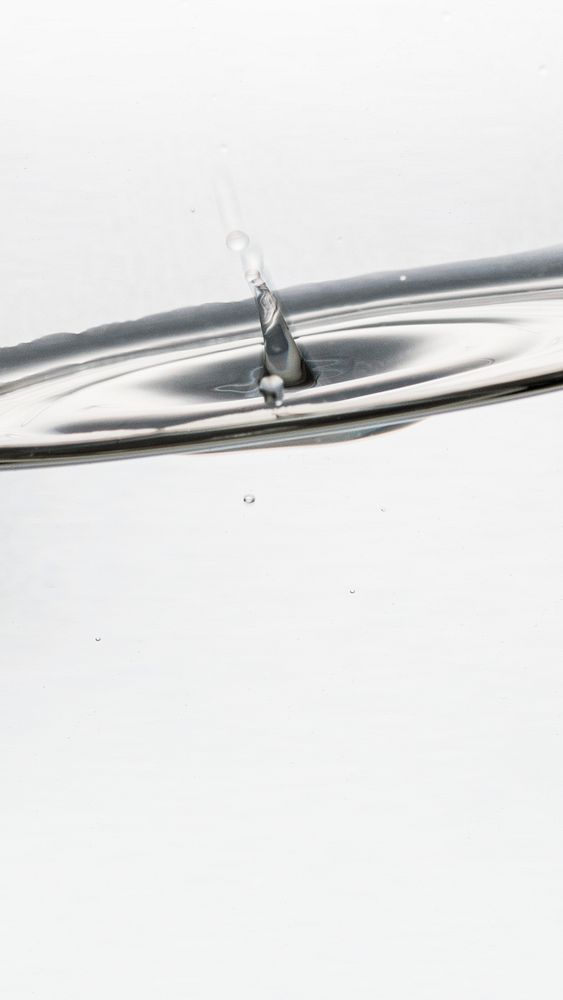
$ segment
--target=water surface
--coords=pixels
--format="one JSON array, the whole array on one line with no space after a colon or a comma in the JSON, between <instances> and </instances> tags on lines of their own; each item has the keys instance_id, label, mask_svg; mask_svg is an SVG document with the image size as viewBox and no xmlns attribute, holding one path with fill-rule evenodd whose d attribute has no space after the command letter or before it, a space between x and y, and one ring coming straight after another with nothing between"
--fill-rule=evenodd
<instances>
[{"instance_id":1,"label":"water surface","mask_svg":"<svg viewBox=\"0 0 563 1000\"><path fill-rule=\"evenodd\" d=\"M563 382L563 249L557 248L512 256L402 272L385 273L291 289L279 293L283 313L308 368L307 382L286 389L282 407L267 408L258 385L265 372L262 334L254 301L209 304L88 330L80 334L57 334L0 351L0 462L10 465L79 460L179 449L212 450L343 438L389 429L438 412L558 388Z\"/></svg>"}]
</instances>

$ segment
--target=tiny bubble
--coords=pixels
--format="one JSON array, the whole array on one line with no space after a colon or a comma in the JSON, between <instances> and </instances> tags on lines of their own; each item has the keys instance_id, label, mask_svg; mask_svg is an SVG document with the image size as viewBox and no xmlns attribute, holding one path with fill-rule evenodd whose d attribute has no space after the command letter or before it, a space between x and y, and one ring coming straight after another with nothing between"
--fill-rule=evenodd
<instances>
[{"instance_id":1,"label":"tiny bubble","mask_svg":"<svg viewBox=\"0 0 563 1000\"><path fill-rule=\"evenodd\" d=\"M101 636L95 636L95 640L96 642L100 642L101 640Z\"/></svg>"},{"instance_id":2,"label":"tiny bubble","mask_svg":"<svg viewBox=\"0 0 563 1000\"><path fill-rule=\"evenodd\" d=\"M352 595L356 593L355 589L352 589L352 587L349 591L350 594Z\"/></svg>"},{"instance_id":3,"label":"tiny bubble","mask_svg":"<svg viewBox=\"0 0 563 1000\"><path fill-rule=\"evenodd\" d=\"M243 501L246 504L253 504L255 501L255 496L252 494L248 494L244 496Z\"/></svg>"},{"instance_id":4,"label":"tiny bubble","mask_svg":"<svg viewBox=\"0 0 563 1000\"><path fill-rule=\"evenodd\" d=\"M239 253L243 252L249 246L249 236L243 231L236 230L229 233L226 238L226 244L229 250Z\"/></svg>"},{"instance_id":5,"label":"tiny bubble","mask_svg":"<svg viewBox=\"0 0 563 1000\"><path fill-rule=\"evenodd\" d=\"M405 282L407 279L407 275L405 274L401 274L399 279L401 282Z\"/></svg>"}]
</instances>

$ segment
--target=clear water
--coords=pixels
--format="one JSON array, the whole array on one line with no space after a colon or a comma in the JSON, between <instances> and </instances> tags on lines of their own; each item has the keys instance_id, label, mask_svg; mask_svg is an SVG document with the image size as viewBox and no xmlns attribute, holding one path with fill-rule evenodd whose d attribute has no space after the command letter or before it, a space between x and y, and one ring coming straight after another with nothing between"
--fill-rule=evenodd
<instances>
[{"instance_id":1,"label":"clear water","mask_svg":"<svg viewBox=\"0 0 563 1000\"><path fill-rule=\"evenodd\" d=\"M307 378L298 385L286 385L281 406L270 406L261 383L270 368L265 367L264 344L256 304L252 301L206 305L88 330L78 335L55 335L0 351L0 461L9 465L87 459L175 449L212 450L339 438L389 429L438 412L556 388L563 384L563 251L559 248L502 258L378 275L287 290L279 294L284 316L307 367Z\"/></svg>"}]
</instances>

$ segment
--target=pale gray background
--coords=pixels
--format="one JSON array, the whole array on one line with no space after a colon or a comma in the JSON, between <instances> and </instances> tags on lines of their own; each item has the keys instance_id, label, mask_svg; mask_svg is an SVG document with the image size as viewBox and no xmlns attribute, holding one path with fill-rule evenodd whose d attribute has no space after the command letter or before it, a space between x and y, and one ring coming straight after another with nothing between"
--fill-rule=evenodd
<instances>
[{"instance_id":1,"label":"pale gray background","mask_svg":"<svg viewBox=\"0 0 563 1000\"><path fill-rule=\"evenodd\" d=\"M1 604L0 729L0 992L11 999L270 1000L560 998L563 990L562 604L562 395L435 418L395 433L349 444L207 457L178 456L0 475ZM260 243L279 285L541 246L561 240L561 13L557 3L146 4L119 1L88 6L57 2L12 5L3 27L2 281L0 342L9 343L198 302L246 295L236 260L227 252L214 187L228 182L238 197L228 224L244 225Z\"/></svg>"},{"instance_id":2,"label":"pale gray background","mask_svg":"<svg viewBox=\"0 0 563 1000\"><path fill-rule=\"evenodd\" d=\"M224 230L213 193L224 173L239 200L230 220L259 241L277 286L522 250L560 242L563 207L561 122L563 82L561 51L562 14L560 1L515 2L392 0L242 2L106 0L87 5L70 0L11 2L3 20L0 103L4 153L1 160L0 209L3 242L0 317L1 342L16 342L56 331L70 331L199 302L247 295L237 263L224 247Z\"/></svg>"}]
</instances>

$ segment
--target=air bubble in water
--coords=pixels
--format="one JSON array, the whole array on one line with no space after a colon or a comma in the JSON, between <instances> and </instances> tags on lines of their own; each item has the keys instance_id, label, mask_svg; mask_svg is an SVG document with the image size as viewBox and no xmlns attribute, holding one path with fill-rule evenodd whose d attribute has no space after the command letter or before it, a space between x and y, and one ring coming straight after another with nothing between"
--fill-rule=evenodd
<instances>
[{"instance_id":1,"label":"air bubble in water","mask_svg":"<svg viewBox=\"0 0 563 1000\"><path fill-rule=\"evenodd\" d=\"M96 642L100 642L101 640L101 636L95 636L95 640Z\"/></svg>"},{"instance_id":2,"label":"air bubble in water","mask_svg":"<svg viewBox=\"0 0 563 1000\"><path fill-rule=\"evenodd\" d=\"M252 494L248 494L244 496L243 501L244 503L249 505L254 503L255 501L255 496Z\"/></svg>"},{"instance_id":3,"label":"air bubble in water","mask_svg":"<svg viewBox=\"0 0 563 1000\"><path fill-rule=\"evenodd\" d=\"M229 233L226 238L226 244L229 250L238 253L242 253L248 246L250 241L248 236L244 231L236 230Z\"/></svg>"}]
</instances>

